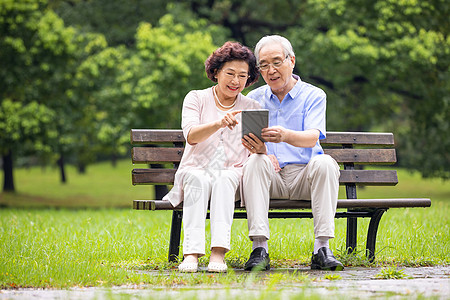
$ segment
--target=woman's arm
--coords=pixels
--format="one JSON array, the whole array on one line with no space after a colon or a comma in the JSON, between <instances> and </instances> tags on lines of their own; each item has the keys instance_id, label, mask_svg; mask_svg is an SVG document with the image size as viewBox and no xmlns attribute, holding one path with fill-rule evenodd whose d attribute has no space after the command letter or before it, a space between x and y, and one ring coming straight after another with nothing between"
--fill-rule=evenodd
<instances>
[{"instance_id":1,"label":"woman's arm","mask_svg":"<svg viewBox=\"0 0 450 300\"><path fill-rule=\"evenodd\" d=\"M232 111L234 112L227 113L222 119L212 122L204 124L193 126L189 132L187 138L187 142L192 145L205 141L209 137L218 130L222 128L227 127L231 130L238 124L238 122L235 117L235 116L242 111Z\"/></svg>"}]
</instances>

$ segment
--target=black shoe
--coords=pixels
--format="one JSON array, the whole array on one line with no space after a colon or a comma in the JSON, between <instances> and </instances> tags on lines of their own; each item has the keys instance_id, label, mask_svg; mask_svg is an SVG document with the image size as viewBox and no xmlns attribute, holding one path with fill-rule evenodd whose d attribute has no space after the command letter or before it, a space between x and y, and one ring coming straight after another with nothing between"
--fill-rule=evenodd
<instances>
[{"instance_id":1,"label":"black shoe","mask_svg":"<svg viewBox=\"0 0 450 300\"><path fill-rule=\"evenodd\" d=\"M332 252L329 248L325 247L323 247L319 249L317 254L313 254L312 256L311 263L311 269L327 270L336 271L340 271L344 269L344 267L334 256Z\"/></svg>"},{"instance_id":2,"label":"black shoe","mask_svg":"<svg viewBox=\"0 0 450 300\"><path fill-rule=\"evenodd\" d=\"M258 247L253 250L248 261L246 263L244 268L246 271L250 271L255 270L253 271L269 270L270 268L270 260L269 255L266 250L262 247Z\"/></svg>"}]
</instances>

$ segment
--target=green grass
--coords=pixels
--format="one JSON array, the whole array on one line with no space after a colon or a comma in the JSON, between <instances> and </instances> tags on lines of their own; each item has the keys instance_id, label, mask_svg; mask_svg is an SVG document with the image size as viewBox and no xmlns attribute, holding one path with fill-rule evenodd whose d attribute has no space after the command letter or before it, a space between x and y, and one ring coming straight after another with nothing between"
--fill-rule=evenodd
<instances>
[{"instance_id":1,"label":"green grass","mask_svg":"<svg viewBox=\"0 0 450 300\"><path fill-rule=\"evenodd\" d=\"M382 268L379 274L375 275L376 278L383 279L401 279L408 278L408 275L405 274L403 270L403 269L398 270L396 267L397 266L393 266L386 268Z\"/></svg>"},{"instance_id":2,"label":"green grass","mask_svg":"<svg viewBox=\"0 0 450 300\"><path fill-rule=\"evenodd\" d=\"M53 169L42 170L37 168L15 170L17 194L1 194L0 204L8 206L0 210L0 284L1 288L37 287L106 286L143 283L163 287L219 284L232 287L245 287L249 282L263 285L268 290L279 281L307 283L313 279L300 273L296 274L259 276L230 273L217 275L202 273L193 275L179 274L173 265L167 263L168 244L171 212L133 211L131 207L133 199L152 199L153 189L147 186L131 186L130 170L133 166L125 159L115 169L106 162L89 167L87 175L78 175L74 169L68 169L69 183L60 185L57 171ZM396 187L368 187L357 192L360 198L407 197L431 197L433 206L429 208L389 209L381 220L377 242L376 266L405 266L449 264L450 235L449 222L450 184L437 180L422 180L419 175L400 170L399 183ZM308 265L313 244L312 220L306 219L270 220L271 229L270 252L273 267L291 267ZM368 220L361 220L358 224L358 252L351 256L345 254L345 235L346 219L336 219L336 238L331 241L331 248L347 266L367 266L363 253ZM246 220L235 220L232 229L232 249L225 258L230 266L241 268L251 251ZM164 272L149 274L147 270L165 270ZM203 265L207 264L208 255L200 260ZM341 188L340 197L345 197Z\"/></svg>"},{"instance_id":3,"label":"green grass","mask_svg":"<svg viewBox=\"0 0 450 300\"><path fill-rule=\"evenodd\" d=\"M44 207L63 208L132 208L132 199L152 199L153 195L153 186L132 186L131 181L131 171L134 167L129 160L119 160L115 168L108 162L99 163L88 167L86 174L79 174L73 166L67 166L66 171L68 180L66 184L60 183L59 173L56 168L47 168L43 169L38 167L14 170L16 193L12 194L8 193L1 194L0 204L6 205L10 207L29 207L40 208ZM3 181L3 172L0 176L1 183Z\"/></svg>"}]
</instances>

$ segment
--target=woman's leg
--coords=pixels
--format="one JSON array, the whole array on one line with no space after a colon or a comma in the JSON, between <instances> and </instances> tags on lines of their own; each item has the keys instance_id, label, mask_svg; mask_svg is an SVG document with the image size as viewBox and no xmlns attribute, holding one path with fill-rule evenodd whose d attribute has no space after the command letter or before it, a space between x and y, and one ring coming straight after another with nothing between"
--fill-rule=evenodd
<instances>
[{"instance_id":1,"label":"woman's leg","mask_svg":"<svg viewBox=\"0 0 450 300\"><path fill-rule=\"evenodd\" d=\"M232 170L219 170L214 172L214 178L212 185L210 210L211 232L211 253L210 262L224 263L224 257L226 252L230 250L230 238L235 204L236 192L239 185L239 176Z\"/></svg>"},{"instance_id":2,"label":"woman's leg","mask_svg":"<svg viewBox=\"0 0 450 300\"><path fill-rule=\"evenodd\" d=\"M205 255L205 222L208 203L211 192L211 179L207 172L203 170L191 170L185 175L183 185L184 192L183 211L183 228L184 232L183 251L186 262L197 262L198 257Z\"/></svg>"}]
</instances>

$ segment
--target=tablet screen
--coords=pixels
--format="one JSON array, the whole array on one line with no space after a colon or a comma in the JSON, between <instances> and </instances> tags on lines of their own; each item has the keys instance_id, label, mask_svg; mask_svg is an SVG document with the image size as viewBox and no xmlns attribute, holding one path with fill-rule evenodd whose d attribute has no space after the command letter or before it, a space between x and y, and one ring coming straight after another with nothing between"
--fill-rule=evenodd
<instances>
[{"instance_id":1,"label":"tablet screen","mask_svg":"<svg viewBox=\"0 0 450 300\"><path fill-rule=\"evenodd\" d=\"M261 141L265 141L261 137L261 132L262 128L268 127L269 110L264 109L258 110L242 110L242 136L247 135L251 133L255 134Z\"/></svg>"}]
</instances>

